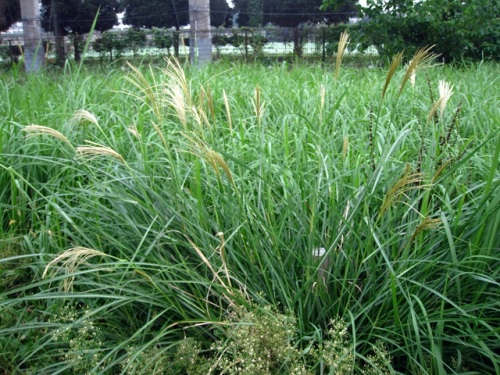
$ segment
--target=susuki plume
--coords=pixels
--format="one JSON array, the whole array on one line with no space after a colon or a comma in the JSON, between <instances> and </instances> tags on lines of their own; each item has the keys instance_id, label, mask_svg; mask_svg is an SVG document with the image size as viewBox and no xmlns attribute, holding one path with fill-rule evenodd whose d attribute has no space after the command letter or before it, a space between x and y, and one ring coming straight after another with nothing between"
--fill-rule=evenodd
<instances>
[{"instance_id":1,"label":"susuki plume","mask_svg":"<svg viewBox=\"0 0 500 375\"><path fill-rule=\"evenodd\" d=\"M382 92L382 98L384 97L390 82L402 60L403 56L403 52L399 52L393 57L386 79Z\"/></svg>"},{"instance_id":2,"label":"susuki plume","mask_svg":"<svg viewBox=\"0 0 500 375\"><path fill-rule=\"evenodd\" d=\"M344 31L340 36L338 47L337 55L336 59L335 76L336 80L338 77L340 72L340 68L343 56L345 52L345 50L349 41L349 35L348 33Z\"/></svg>"},{"instance_id":3,"label":"susuki plume","mask_svg":"<svg viewBox=\"0 0 500 375\"><path fill-rule=\"evenodd\" d=\"M400 86L399 95L403 90L405 85L410 78L419 70L425 67L431 66L431 63L436 59L437 55L431 52L432 46L424 48L418 49L408 65L407 69Z\"/></svg>"},{"instance_id":4,"label":"susuki plume","mask_svg":"<svg viewBox=\"0 0 500 375\"><path fill-rule=\"evenodd\" d=\"M36 136L44 135L48 135L57 139L61 140L71 146L72 146L70 141L63 134L56 130L49 127L38 125L29 125L25 127L24 126L23 130L26 134L26 138L30 138Z\"/></svg>"},{"instance_id":5,"label":"susuki plume","mask_svg":"<svg viewBox=\"0 0 500 375\"><path fill-rule=\"evenodd\" d=\"M85 263L90 259L97 256L105 257L108 255L98 250L77 246L63 252L47 264L41 278L45 278L49 272L57 263L62 262L62 263L56 271L64 270L66 274L73 274L77 270L79 266ZM63 290L66 292L71 290L76 275L70 275L64 279L63 286Z\"/></svg>"},{"instance_id":6,"label":"susuki plume","mask_svg":"<svg viewBox=\"0 0 500 375\"><path fill-rule=\"evenodd\" d=\"M89 122L95 125L98 125L98 121L95 115L90 112L86 110L82 109L75 112L71 119L72 122L79 123L83 121Z\"/></svg>"},{"instance_id":7,"label":"susuki plume","mask_svg":"<svg viewBox=\"0 0 500 375\"><path fill-rule=\"evenodd\" d=\"M446 105L450 98L453 93L453 85L451 85L447 82L443 80L439 81L438 89L440 97L439 97L438 101L440 101L440 113L441 117L443 116Z\"/></svg>"},{"instance_id":8,"label":"susuki plume","mask_svg":"<svg viewBox=\"0 0 500 375\"><path fill-rule=\"evenodd\" d=\"M117 159L121 162L125 164L124 158L117 152L109 147L92 142L86 141L88 143L92 145L88 146L78 146L75 151L82 157L87 157L92 159L101 156L110 156Z\"/></svg>"}]
</instances>

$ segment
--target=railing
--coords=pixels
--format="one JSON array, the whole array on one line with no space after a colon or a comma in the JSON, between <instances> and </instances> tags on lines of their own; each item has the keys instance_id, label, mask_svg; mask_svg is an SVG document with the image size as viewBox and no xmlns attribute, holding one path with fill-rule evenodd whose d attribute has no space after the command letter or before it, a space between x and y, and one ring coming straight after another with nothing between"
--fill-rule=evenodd
<instances>
[{"instance_id":1,"label":"railing","mask_svg":"<svg viewBox=\"0 0 500 375\"><path fill-rule=\"evenodd\" d=\"M337 48L340 33L348 28L346 25L334 26L311 26L295 28L287 28L271 27L255 29L250 28L216 29L210 29L212 44L212 55L214 59L241 59L248 62L263 59L282 59L286 58L319 60L324 62L333 61ZM94 57L102 59L112 59L122 56L165 56L188 57L190 52L191 34L189 29L178 30L166 29L140 30L129 29L127 30L112 30L102 33L94 33L89 48L86 52L88 57ZM22 34L1 34L0 59L15 62L22 53ZM75 48L83 49L85 35L75 43L75 38L71 36L65 36L60 45L66 56L74 56ZM50 34L46 34L42 37L48 59L55 59L56 49L56 38ZM358 55L365 53L373 55L377 53L375 49L360 52L358 44L352 43L347 50L347 54ZM206 44L200 44L195 33L194 42L195 49Z\"/></svg>"}]
</instances>

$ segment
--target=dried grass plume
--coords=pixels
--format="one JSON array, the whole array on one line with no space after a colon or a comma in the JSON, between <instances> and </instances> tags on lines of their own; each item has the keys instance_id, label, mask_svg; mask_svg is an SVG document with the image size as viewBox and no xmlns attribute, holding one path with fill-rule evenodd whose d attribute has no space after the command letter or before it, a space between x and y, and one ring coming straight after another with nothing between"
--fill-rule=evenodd
<instances>
[{"instance_id":1,"label":"dried grass plume","mask_svg":"<svg viewBox=\"0 0 500 375\"><path fill-rule=\"evenodd\" d=\"M49 272L56 264L61 263L61 265L54 271L53 275L54 275L63 270L65 274L70 275L65 278L63 282L63 291L67 292L71 290L74 282L75 277L74 273L79 267L90 259L97 256L105 257L108 255L98 250L78 246L73 248L72 248L65 251L59 255L47 264L41 277L45 279Z\"/></svg>"},{"instance_id":2,"label":"dried grass plume","mask_svg":"<svg viewBox=\"0 0 500 375\"><path fill-rule=\"evenodd\" d=\"M91 146L78 146L76 149L77 154L82 157L86 157L91 159L102 156L109 156L114 158L125 164L124 158L117 152L111 148L107 146L101 145L97 143L86 141Z\"/></svg>"},{"instance_id":3,"label":"dried grass plume","mask_svg":"<svg viewBox=\"0 0 500 375\"><path fill-rule=\"evenodd\" d=\"M56 130L49 127L38 125L29 125L25 127L24 126L23 130L26 134L26 138L31 138L37 136L47 135L60 140L73 147L70 141L63 134Z\"/></svg>"},{"instance_id":4,"label":"dried grass plume","mask_svg":"<svg viewBox=\"0 0 500 375\"><path fill-rule=\"evenodd\" d=\"M337 55L336 59L335 78L337 79L339 75L341 63L347 46L349 41L349 35L348 33L344 31L341 35L339 41Z\"/></svg>"}]
</instances>

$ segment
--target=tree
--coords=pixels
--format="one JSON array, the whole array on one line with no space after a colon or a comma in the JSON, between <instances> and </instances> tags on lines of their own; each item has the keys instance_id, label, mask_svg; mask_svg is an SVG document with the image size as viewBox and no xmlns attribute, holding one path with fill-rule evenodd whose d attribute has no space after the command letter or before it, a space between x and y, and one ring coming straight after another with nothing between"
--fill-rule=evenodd
<instances>
[{"instance_id":1,"label":"tree","mask_svg":"<svg viewBox=\"0 0 500 375\"><path fill-rule=\"evenodd\" d=\"M178 31L181 26L189 24L189 9L187 0L172 0L168 1L158 0L152 0L148 1L140 0L122 0L125 11L123 22L136 28L143 28L152 29L153 27L164 28L169 28L173 27ZM173 40L175 55L179 56L179 35L176 31Z\"/></svg>"},{"instance_id":2,"label":"tree","mask_svg":"<svg viewBox=\"0 0 500 375\"><path fill-rule=\"evenodd\" d=\"M226 0L210 0L210 13L211 25L215 27L230 27L232 24L232 17L233 11L228 5Z\"/></svg>"},{"instance_id":3,"label":"tree","mask_svg":"<svg viewBox=\"0 0 500 375\"><path fill-rule=\"evenodd\" d=\"M323 22L325 19L325 15L319 9L322 4L322 0L286 0L280 1L265 2L263 7L264 19L264 24L271 23L280 26L294 28L293 33L294 51L297 56L301 56L302 53L300 32L299 31L298 26L306 22Z\"/></svg>"},{"instance_id":4,"label":"tree","mask_svg":"<svg viewBox=\"0 0 500 375\"><path fill-rule=\"evenodd\" d=\"M188 0L151 0L147 1L141 0L121 0L125 10L123 22L136 28L143 28L152 29L153 27L162 28L174 28L178 31L181 27L189 24L189 7ZM225 0L210 0L211 15L211 24L216 27L229 25L231 14L230 10ZM179 49L179 42L178 33L174 33L173 41L175 54L178 57Z\"/></svg>"},{"instance_id":5,"label":"tree","mask_svg":"<svg viewBox=\"0 0 500 375\"><path fill-rule=\"evenodd\" d=\"M358 0L317 0L234 0L235 10L239 12L238 23L243 26L260 27L268 23L279 26L288 27L296 27L304 23L328 23L326 24L346 22L358 13L357 6Z\"/></svg>"},{"instance_id":6,"label":"tree","mask_svg":"<svg viewBox=\"0 0 500 375\"><path fill-rule=\"evenodd\" d=\"M372 44L377 46L383 55L390 56L404 49L410 54L419 47L435 45L434 52L439 53L445 61L459 60L463 58L475 60L485 58L500 60L500 46L498 42L500 38L500 0L424 0L420 1L406 0L370 0L363 10L369 21L361 25L361 33L365 44Z\"/></svg>"},{"instance_id":7,"label":"tree","mask_svg":"<svg viewBox=\"0 0 500 375\"><path fill-rule=\"evenodd\" d=\"M177 29L189 23L189 12L187 0L173 0L169 1L159 0L151 0L147 1L141 0L123 0L125 11L123 22L136 28L145 28L150 29L154 27L164 27L168 28L173 27Z\"/></svg>"},{"instance_id":8,"label":"tree","mask_svg":"<svg viewBox=\"0 0 500 375\"><path fill-rule=\"evenodd\" d=\"M239 26L246 26L255 28L262 27L264 22L263 15L263 0L234 0L234 9L238 14L238 22Z\"/></svg>"},{"instance_id":9,"label":"tree","mask_svg":"<svg viewBox=\"0 0 500 375\"><path fill-rule=\"evenodd\" d=\"M256 0L235 0L235 9L240 12L238 20L240 25L244 26L259 27L265 24L271 23L278 26L294 28L293 36L295 53L301 55L300 38L300 33L297 27L302 24L309 23L324 23L328 24L335 23L346 22L357 13L357 0L329 0L329 6L323 6L323 0L274 0L270 1ZM261 24L256 23L260 16L262 20Z\"/></svg>"},{"instance_id":10,"label":"tree","mask_svg":"<svg viewBox=\"0 0 500 375\"><path fill-rule=\"evenodd\" d=\"M127 49L132 50L134 57L138 51L142 48L146 46L147 38L146 32L144 30L140 29L129 28L124 34L124 42Z\"/></svg>"},{"instance_id":11,"label":"tree","mask_svg":"<svg viewBox=\"0 0 500 375\"><path fill-rule=\"evenodd\" d=\"M10 28L12 24L13 24L21 19L21 11L20 4L19 0L0 0L0 32L5 31Z\"/></svg>"},{"instance_id":12,"label":"tree","mask_svg":"<svg viewBox=\"0 0 500 375\"><path fill-rule=\"evenodd\" d=\"M324 0L320 8L321 10L330 11L328 18L330 22L335 24L342 23L347 23L351 17L353 17L357 15L359 11L358 0Z\"/></svg>"},{"instance_id":13,"label":"tree","mask_svg":"<svg viewBox=\"0 0 500 375\"><path fill-rule=\"evenodd\" d=\"M120 34L111 31L107 31L102 33L100 38L96 39L93 45L94 50L98 52L102 57L107 53L109 53L110 61L113 59L113 51L116 51L116 56L120 56L126 48L125 42Z\"/></svg>"},{"instance_id":14,"label":"tree","mask_svg":"<svg viewBox=\"0 0 500 375\"><path fill-rule=\"evenodd\" d=\"M264 2L263 13L264 11L264 23L272 23L280 26L289 27L296 27L301 24L306 22L317 23L325 23L329 24L334 23L347 22L349 18L355 16L357 12L356 4L358 0L339 0L335 1L335 5L331 2L334 6L331 11L327 11L328 8L323 7L323 0L289 0L277 1L272 1Z\"/></svg>"},{"instance_id":15,"label":"tree","mask_svg":"<svg viewBox=\"0 0 500 375\"><path fill-rule=\"evenodd\" d=\"M41 10L42 18L42 26L47 31L54 31L59 27L62 34L71 36L73 41L75 52L75 60L80 60L83 35L90 31L94 22L96 15L98 14L95 30L102 31L110 29L118 23L117 13L121 11L121 0L42 0L42 6ZM54 27L53 17L57 14L57 25Z\"/></svg>"},{"instance_id":16,"label":"tree","mask_svg":"<svg viewBox=\"0 0 500 375\"><path fill-rule=\"evenodd\" d=\"M123 22L136 28L141 28L152 29L153 27L162 28L174 28L178 30L181 27L189 24L189 8L187 0L172 0L168 1L160 0L151 0L147 1L141 0L122 0L125 11ZM217 27L222 26L228 26L231 14L230 9L225 0L210 0L211 20L212 25Z\"/></svg>"}]
</instances>

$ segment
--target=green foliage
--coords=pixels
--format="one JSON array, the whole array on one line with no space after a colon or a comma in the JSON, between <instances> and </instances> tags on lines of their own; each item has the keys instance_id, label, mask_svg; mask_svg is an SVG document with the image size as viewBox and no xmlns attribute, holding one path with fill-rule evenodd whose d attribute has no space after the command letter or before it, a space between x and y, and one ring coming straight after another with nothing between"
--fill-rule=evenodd
<instances>
[{"instance_id":1,"label":"green foliage","mask_svg":"<svg viewBox=\"0 0 500 375\"><path fill-rule=\"evenodd\" d=\"M268 307L261 309L256 307L249 311L232 312L223 324L223 336L211 346L215 350L213 367L221 372L231 374L306 374L304 365L301 361L301 353L294 345L296 321L292 316L279 314Z\"/></svg>"},{"instance_id":2,"label":"green foliage","mask_svg":"<svg viewBox=\"0 0 500 375\"><path fill-rule=\"evenodd\" d=\"M331 16L334 23L344 23L348 22L350 17L356 16L358 12L358 0L324 0L320 8L320 9L324 10L328 10L332 12L338 14Z\"/></svg>"},{"instance_id":3,"label":"green foliage","mask_svg":"<svg viewBox=\"0 0 500 375\"><path fill-rule=\"evenodd\" d=\"M146 31L132 28L130 28L123 34L124 42L128 49L132 50L134 56L138 51L146 46L147 38Z\"/></svg>"},{"instance_id":4,"label":"green foliage","mask_svg":"<svg viewBox=\"0 0 500 375\"><path fill-rule=\"evenodd\" d=\"M113 58L113 51L115 52L115 56L118 57L124 52L127 47L126 41L125 40L120 33L109 31L102 33L100 38L96 39L93 45L94 50L98 52L102 56L109 52L110 60L114 59Z\"/></svg>"},{"instance_id":5,"label":"green foliage","mask_svg":"<svg viewBox=\"0 0 500 375\"><path fill-rule=\"evenodd\" d=\"M20 2L16 0L5 0L0 2L0 32L8 30L10 26L21 19L21 15Z\"/></svg>"},{"instance_id":6,"label":"green foliage","mask_svg":"<svg viewBox=\"0 0 500 375\"><path fill-rule=\"evenodd\" d=\"M316 39L317 43L317 47L321 50L321 52L329 55L333 55L336 51L337 52L339 40L342 33L345 32L351 33L349 25L343 24L338 25L323 25L318 31Z\"/></svg>"},{"instance_id":7,"label":"green foliage","mask_svg":"<svg viewBox=\"0 0 500 375\"><path fill-rule=\"evenodd\" d=\"M153 27L162 28L169 28L173 27L176 29L189 24L189 15L188 2L184 0L163 1L159 0L148 1L138 0L123 0L122 3L125 10L124 23L130 25L136 28L143 28L152 29ZM217 27L230 25L231 15L230 8L225 0L210 0L211 21L211 25Z\"/></svg>"},{"instance_id":8,"label":"green foliage","mask_svg":"<svg viewBox=\"0 0 500 375\"><path fill-rule=\"evenodd\" d=\"M153 41L153 45L158 48L161 49L169 49L172 47L173 43L173 36L171 31L167 29L159 28L153 28L152 31Z\"/></svg>"},{"instance_id":9,"label":"green foliage","mask_svg":"<svg viewBox=\"0 0 500 375\"><path fill-rule=\"evenodd\" d=\"M480 373L498 373L500 343L498 306L500 225L499 162L500 152L497 65L485 63L454 70L446 66L435 66L422 52L404 69L396 59L389 72L343 68L336 78L329 67L214 65L193 69L168 61L159 69L142 67L92 71L67 64L62 71L24 77L14 70L0 79L0 112L5 116L0 132L0 194L2 253L0 261L2 275L9 276L0 293L0 357L3 370L36 373L138 373L146 368L148 373L207 373L206 366L237 372L243 358L251 360L256 353L270 353L256 364L273 373L292 371L292 363L312 374L340 368L358 373L461 374L468 368Z\"/></svg>"},{"instance_id":10,"label":"green foliage","mask_svg":"<svg viewBox=\"0 0 500 375\"><path fill-rule=\"evenodd\" d=\"M226 0L210 0L209 4L210 8L210 21L211 25L218 28L221 27L231 27L232 25L233 9L229 8L228 4Z\"/></svg>"},{"instance_id":11,"label":"green foliage","mask_svg":"<svg viewBox=\"0 0 500 375\"><path fill-rule=\"evenodd\" d=\"M355 359L353 355L353 341L348 332L348 324L341 319L332 320L320 342L310 341L306 350L299 349L296 344L300 339L297 335L295 318L290 314L283 314L269 307L252 306L248 309L240 307L228 314L227 318L216 325L216 341L203 350L202 344L192 338L183 339L177 343L175 352L163 352L153 347L137 353L138 348L131 348L121 367L128 373L133 374L146 372L168 374L205 374L213 372L222 374L245 375L304 375L313 374L314 367L320 367L320 373L340 374L355 373L362 375L389 374L391 369L390 358L386 346L380 341L376 342L366 360Z\"/></svg>"},{"instance_id":12,"label":"green foliage","mask_svg":"<svg viewBox=\"0 0 500 375\"><path fill-rule=\"evenodd\" d=\"M376 45L384 56L390 57L400 50L405 49L411 53L420 47L434 45L436 51L442 56L445 61L459 61L463 59L478 60L485 59L500 60L500 49L496 41L500 39L500 4L498 0L488 1L476 0L467 2L444 0L426 0L415 4L411 1L386 2L378 1L369 1L367 7L363 9L364 14L369 17L368 22L361 24L360 30L366 45Z\"/></svg>"},{"instance_id":13,"label":"green foliage","mask_svg":"<svg viewBox=\"0 0 500 375\"><path fill-rule=\"evenodd\" d=\"M346 22L357 13L357 0L344 0L331 2L327 5L323 4L321 0L281 1L241 0L234 1L236 11L240 12L238 22L240 26L257 27L261 27L269 23L280 26L287 27L296 27L302 24L324 22L328 24Z\"/></svg>"},{"instance_id":14,"label":"green foliage","mask_svg":"<svg viewBox=\"0 0 500 375\"><path fill-rule=\"evenodd\" d=\"M222 47L228 45L238 48L241 54L247 59L251 56L258 57L262 55L265 44L268 43L268 39L264 37L261 31L245 27L237 29L233 28L229 36L225 31L215 34L212 38L212 43L217 47Z\"/></svg>"},{"instance_id":15,"label":"green foliage","mask_svg":"<svg viewBox=\"0 0 500 375\"><path fill-rule=\"evenodd\" d=\"M90 0L74 0L68 1L54 0L41 0L41 7L42 25L45 31L54 31L54 13L57 13L58 26L62 35L77 34L85 34L89 32L92 27L95 17L98 14L95 30L102 31L110 29L118 23L117 13L121 11L121 4L119 0L108 0L104 1Z\"/></svg>"},{"instance_id":16,"label":"green foliage","mask_svg":"<svg viewBox=\"0 0 500 375\"><path fill-rule=\"evenodd\" d=\"M51 345L61 361L66 367L70 369L71 373L78 374L88 373L89 369L97 368L102 356L102 351L99 349L103 346L101 329L89 316L89 310L69 304L64 304L47 322L57 328L49 330L51 337Z\"/></svg>"},{"instance_id":17,"label":"green foliage","mask_svg":"<svg viewBox=\"0 0 500 375\"><path fill-rule=\"evenodd\" d=\"M246 13L248 16L248 20L247 27L262 27L264 24L264 17L263 0L247 0L246 3L247 4L246 9Z\"/></svg>"},{"instance_id":18,"label":"green foliage","mask_svg":"<svg viewBox=\"0 0 500 375\"><path fill-rule=\"evenodd\" d=\"M168 28L173 27L177 29L184 25L189 24L189 15L188 2L182 0L166 1L156 0L152 1L132 0L123 0L123 4L125 11L123 22L136 28L146 28L150 29L154 27L164 27Z\"/></svg>"}]
</instances>

